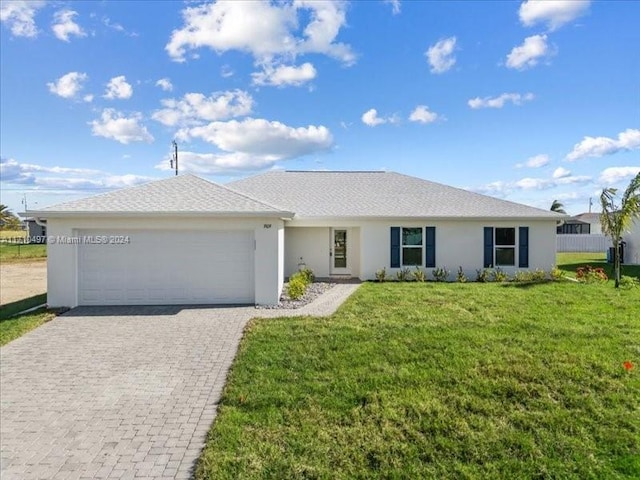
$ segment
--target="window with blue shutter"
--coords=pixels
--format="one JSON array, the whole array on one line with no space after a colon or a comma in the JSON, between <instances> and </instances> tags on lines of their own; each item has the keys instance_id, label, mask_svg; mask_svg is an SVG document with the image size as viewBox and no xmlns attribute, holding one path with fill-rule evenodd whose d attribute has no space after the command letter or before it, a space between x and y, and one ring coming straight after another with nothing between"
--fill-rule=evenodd
<instances>
[{"instance_id":1,"label":"window with blue shutter","mask_svg":"<svg viewBox=\"0 0 640 480\"><path fill-rule=\"evenodd\" d=\"M425 245L425 256L426 258L425 267L436 267L436 227L430 226L426 226Z\"/></svg>"},{"instance_id":2,"label":"window with blue shutter","mask_svg":"<svg viewBox=\"0 0 640 480\"><path fill-rule=\"evenodd\" d=\"M493 239L494 235L494 231L493 227L484 227L484 267L489 268L493 267L494 261L493 257L494 249Z\"/></svg>"},{"instance_id":3,"label":"window with blue shutter","mask_svg":"<svg viewBox=\"0 0 640 480\"><path fill-rule=\"evenodd\" d=\"M401 248L400 241L400 227L391 227L390 258L390 268L400 268L400 252Z\"/></svg>"},{"instance_id":4,"label":"window with blue shutter","mask_svg":"<svg viewBox=\"0 0 640 480\"><path fill-rule=\"evenodd\" d=\"M529 250L528 246L529 240L529 227L519 227L519 268L529 268Z\"/></svg>"}]
</instances>

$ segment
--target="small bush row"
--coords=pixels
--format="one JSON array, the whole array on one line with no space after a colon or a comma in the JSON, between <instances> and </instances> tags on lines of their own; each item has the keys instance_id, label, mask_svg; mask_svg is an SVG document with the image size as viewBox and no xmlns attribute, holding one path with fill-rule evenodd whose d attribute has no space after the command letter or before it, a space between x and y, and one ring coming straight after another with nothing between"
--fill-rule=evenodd
<instances>
[{"instance_id":1,"label":"small bush row","mask_svg":"<svg viewBox=\"0 0 640 480\"><path fill-rule=\"evenodd\" d=\"M518 271L513 276L509 276L505 271L498 267L494 269L488 268L476 270L476 276L475 281L480 283L493 282L539 283L551 280L556 281L562 279L562 271L556 267L547 272L541 269L537 269L533 271ZM388 275L385 268L378 270L375 275L376 281L381 282L389 281L408 282L412 281L419 282L424 282L428 280L428 275L422 268L417 267L413 270L406 267L397 271L394 277ZM449 281L451 272L444 267L436 267L431 272L431 280L437 282L444 282ZM455 281L459 283L465 283L469 281L461 266L457 270Z\"/></svg>"},{"instance_id":2,"label":"small bush row","mask_svg":"<svg viewBox=\"0 0 640 480\"><path fill-rule=\"evenodd\" d=\"M290 276L287 289L288 295L291 299L296 300L300 299L306 292L308 287L314 280L314 275L312 270L308 268L305 268Z\"/></svg>"}]
</instances>

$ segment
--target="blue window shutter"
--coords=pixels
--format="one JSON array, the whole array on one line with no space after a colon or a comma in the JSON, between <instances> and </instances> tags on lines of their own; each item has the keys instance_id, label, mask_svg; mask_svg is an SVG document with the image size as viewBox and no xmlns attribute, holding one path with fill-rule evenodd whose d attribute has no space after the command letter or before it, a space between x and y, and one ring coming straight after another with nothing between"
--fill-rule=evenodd
<instances>
[{"instance_id":1,"label":"blue window shutter","mask_svg":"<svg viewBox=\"0 0 640 480\"><path fill-rule=\"evenodd\" d=\"M392 268L396 268L400 267L400 227L391 227L391 243L390 266Z\"/></svg>"},{"instance_id":2,"label":"blue window shutter","mask_svg":"<svg viewBox=\"0 0 640 480\"><path fill-rule=\"evenodd\" d=\"M494 262L493 259L493 253L494 249L493 238L494 231L493 227L484 227L484 268L491 268Z\"/></svg>"},{"instance_id":3,"label":"blue window shutter","mask_svg":"<svg viewBox=\"0 0 640 480\"><path fill-rule=\"evenodd\" d=\"M524 268L529 268L529 249L528 245L529 241L529 227L519 227L519 267Z\"/></svg>"},{"instance_id":4,"label":"blue window shutter","mask_svg":"<svg viewBox=\"0 0 640 480\"><path fill-rule=\"evenodd\" d=\"M425 267L436 267L436 227L430 226L426 226L425 244L426 248L425 253L426 262Z\"/></svg>"}]
</instances>

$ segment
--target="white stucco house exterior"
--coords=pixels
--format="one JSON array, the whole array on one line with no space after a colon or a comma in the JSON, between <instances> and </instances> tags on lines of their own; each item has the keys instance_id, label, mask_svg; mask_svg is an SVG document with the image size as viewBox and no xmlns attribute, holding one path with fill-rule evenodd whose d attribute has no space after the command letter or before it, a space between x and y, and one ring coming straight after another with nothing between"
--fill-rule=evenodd
<instances>
[{"instance_id":1,"label":"white stucco house exterior","mask_svg":"<svg viewBox=\"0 0 640 480\"><path fill-rule=\"evenodd\" d=\"M629 231L623 234L623 241L625 242L624 259L624 263L627 264L640 265L640 219L635 219Z\"/></svg>"},{"instance_id":2,"label":"white stucco house exterior","mask_svg":"<svg viewBox=\"0 0 640 480\"><path fill-rule=\"evenodd\" d=\"M319 277L374 279L376 271L384 267L390 275L401 268L421 268L430 273L434 267L445 267L454 273L460 265L469 277L474 278L476 269L499 266L507 272L539 268L549 270L556 262L556 223L563 215L392 172L318 172L274 171L221 186L196 176L185 174L26 213L48 226L48 302L50 306L164 304L277 304L285 279L303 263Z\"/></svg>"}]
</instances>

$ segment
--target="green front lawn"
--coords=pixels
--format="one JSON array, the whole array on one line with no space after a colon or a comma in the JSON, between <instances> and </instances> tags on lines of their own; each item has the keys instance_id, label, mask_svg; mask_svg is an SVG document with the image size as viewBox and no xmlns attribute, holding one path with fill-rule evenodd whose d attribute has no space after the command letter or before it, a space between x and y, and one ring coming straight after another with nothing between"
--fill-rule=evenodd
<instances>
[{"instance_id":1,"label":"green front lawn","mask_svg":"<svg viewBox=\"0 0 640 480\"><path fill-rule=\"evenodd\" d=\"M478 479L495 478L640 478L640 290L617 291L609 284L546 283L537 285L465 284L367 283L331 318L288 318L257 320L249 324L224 391L217 418L197 468L197 479L272 478L276 479L463 478ZM626 372L624 361L632 361L636 368Z\"/></svg>"},{"instance_id":2,"label":"green front lawn","mask_svg":"<svg viewBox=\"0 0 640 480\"><path fill-rule=\"evenodd\" d=\"M56 314L43 307L30 313L14 316L18 313L26 310L46 303L47 298L47 294L42 294L1 306L0 309L0 347L38 327L54 318Z\"/></svg>"}]
</instances>

